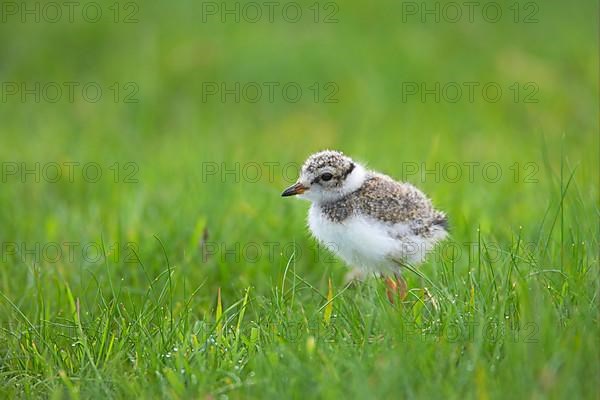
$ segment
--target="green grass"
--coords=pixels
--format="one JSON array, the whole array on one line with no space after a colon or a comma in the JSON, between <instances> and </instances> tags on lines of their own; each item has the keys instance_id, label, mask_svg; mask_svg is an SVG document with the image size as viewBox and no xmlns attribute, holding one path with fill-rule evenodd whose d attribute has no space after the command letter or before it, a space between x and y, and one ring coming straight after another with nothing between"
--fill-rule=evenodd
<instances>
[{"instance_id":1,"label":"green grass","mask_svg":"<svg viewBox=\"0 0 600 400\"><path fill-rule=\"evenodd\" d=\"M173 5L141 4L135 24L95 23L0 23L0 82L96 82L106 91L101 101L22 102L15 96L0 103L2 180L0 184L0 397L67 398L490 398L598 398L599 354L598 62L597 5L590 2L573 7L557 2L539 3L538 23L467 23L402 22L402 3L339 3L338 23L237 23L202 22L201 3L186 1ZM411 292L403 303L391 305L378 279L347 288L344 283L345 266L315 243L304 226L308 204L279 196L294 177L294 164L322 148L337 148L377 169L420 186L450 218L451 236L417 271L404 271ZM299 102L202 101L203 82L297 82L306 93ZM500 102L403 99L402 84L408 82L497 82L505 92ZM98 163L103 175L93 184L76 167L73 182L7 174L6 168L59 163L65 176L68 162ZM139 103L114 103L109 87L115 82L137 84ZM313 102L309 86L336 82L338 103ZM536 83L538 103L514 102L510 85ZM497 180L482 171L484 165L497 165L503 174ZM457 162L464 174L456 180L447 168ZM253 180L254 162L261 166L261 178ZM301 2L306 13L313 2Z\"/></svg>"}]
</instances>

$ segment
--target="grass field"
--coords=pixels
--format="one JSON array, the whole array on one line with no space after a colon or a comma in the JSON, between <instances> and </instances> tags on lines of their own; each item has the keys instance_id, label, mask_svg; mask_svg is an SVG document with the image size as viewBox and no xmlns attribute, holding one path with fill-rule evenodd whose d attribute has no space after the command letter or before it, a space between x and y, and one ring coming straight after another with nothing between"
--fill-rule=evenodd
<instances>
[{"instance_id":1,"label":"grass field","mask_svg":"<svg viewBox=\"0 0 600 400\"><path fill-rule=\"evenodd\" d=\"M74 3L71 15L61 2L3 2L0 15L0 117L2 177L0 196L0 398L385 398L599 398L598 379L600 375L599 272L598 4L590 1L574 5L556 1L477 3L471 17L462 3L380 2L275 2L272 14L263 2L183 2L172 4L93 2ZM308 203L280 197L281 191L295 180L299 164L314 150L336 148L380 171L420 186L449 217L452 236L415 271L404 271L410 290L404 303L391 305L378 279L348 287L344 283L345 266L310 238L305 222Z\"/></svg>"}]
</instances>

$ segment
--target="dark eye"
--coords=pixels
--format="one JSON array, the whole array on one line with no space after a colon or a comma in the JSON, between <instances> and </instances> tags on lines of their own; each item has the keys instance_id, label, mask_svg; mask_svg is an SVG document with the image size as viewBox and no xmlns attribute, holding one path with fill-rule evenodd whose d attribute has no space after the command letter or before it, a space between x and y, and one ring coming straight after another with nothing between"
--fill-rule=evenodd
<instances>
[{"instance_id":1,"label":"dark eye","mask_svg":"<svg viewBox=\"0 0 600 400\"><path fill-rule=\"evenodd\" d=\"M321 175L321 179L324 181L329 181L332 179L333 175L330 173L324 173Z\"/></svg>"}]
</instances>

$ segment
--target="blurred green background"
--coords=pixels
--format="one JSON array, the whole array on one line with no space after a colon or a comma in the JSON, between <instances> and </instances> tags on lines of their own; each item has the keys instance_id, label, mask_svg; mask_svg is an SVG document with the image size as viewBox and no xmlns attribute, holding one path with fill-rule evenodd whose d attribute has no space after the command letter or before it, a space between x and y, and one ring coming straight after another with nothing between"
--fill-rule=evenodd
<instances>
[{"instance_id":1,"label":"blurred green background","mask_svg":"<svg viewBox=\"0 0 600 400\"><path fill-rule=\"evenodd\" d=\"M154 233L162 238L175 263L198 279L211 273L221 286L238 288L265 282L280 270L281 263L219 267L213 262L203 263L197 254L198 229L207 228L210 240L221 243L299 242L308 252L313 246L304 229L306 205L278 197L293 176L295 168L312 152L326 148L337 148L381 171L417 184L433 197L435 204L449 213L458 240L472 238L478 226L500 238L522 225L532 230L540 224L556 186L562 158L577 173L575 179L585 205L591 206L598 194L598 78L596 5L590 1L571 8L560 2L518 3L518 16L512 3L497 3L503 12L497 23L486 22L483 5L475 7L472 22L464 6L462 19L452 24L453 10L438 2L439 14L425 14L426 6L413 2L388 2L367 6L359 2L320 3L316 24L314 2L296 3L304 13L297 23L288 22L294 10L277 6L269 23L268 7L258 2L264 16L253 24L253 7L237 2L239 14L220 14L237 8L235 3L181 1L173 4L119 3L117 15L113 3L94 3L103 13L98 23L85 22L96 8L74 7L72 24L63 5L60 23L50 23L54 11L38 2L39 14L24 14L25 3L16 2L17 11L2 16L0 77L4 83L29 86L57 83L64 89L61 100L50 104L51 90L36 104L34 95L9 94L6 86L0 112L2 135L1 160L33 168L34 163L99 163L103 177L93 185L81 178L82 168L75 168L75 182L33 182L33 176L7 175L3 178L2 239L17 242L77 241L136 242L142 247L155 247ZM242 93L238 104L233 96L208 95L203 89L212 84L234 86L237 81L242 86L254 82L265 89L259 101L252 104ZM434 88L437 81L442 86L453 82L465 89L457 102L407 94L403 89L413 84ZM493 184L478 166L469 180L467 163L498 163L503 176ZM298 103L286 101L280 88L291 81L304 89ZM492 81L504 91L496 103L486 101L481 88ZM104 90L98 102L86 101L81 89L90 82ZM462 177L455 183L440 171L448 163L459 163ZM404 176L407 168L436 169L440 172L421 177L418 173ZM306 263L301 269L321 277L323 266ZM325 103L329 81L335 85L334 103ZM269 101L265 82L276 82L274 101ZM73 102L69 101L65 82L76 82ZM477 82L471 103L464 82ZM249 162L261 165L259 182L249 182L257 169ZM514 182L514 163L519 163L520 177ZM130 172L139 183L123 183ZM114 184L115 162L122 174ZM315 103L314 83L321 88ZM525 183L527 173L538 183ZM121 90L115 103L115 82ZM226 168L240 172L223 176ZM537 103L525 103L528 93ZM514 83L521 90L516 101ZM273 163L273 180L267 163ZM531 81L537 90L524 87Z\"/></svg>"},{"instance_id":2,"label":"blurred green background","mask_svg":"<svg viewBox=\"0 0 600 400\"><path fill-rule=\"evenodd\" d=\"M447 3L345 1L340 3L304 1L293 3L303 11L299 22L289 22L280 2L270 22L265 3L187 1L130 3L96 2L103 15L97 23L85 21L80 2L70 22L64 5L59 23L49 22L55 13L40 2L3 2L0 29L0 80L3 84L0 111L2 178L0 194L0 237L4 245L0 276L0 290L28 315L36 309L37 275L44 282L48 317L65 312L59 288L65 281L92 315L98 306L93 286L109 287L111 275L123 292L134 299L147 289L145 274L156 276L165 270L165 255L188 287L176 282L180 296L203 283L196 305L196 316L213 309L217 287L222 289L224 298L239 299L244 288L249 287L266 296L281 279L292 252L278 251L268 258L268 243L297 245L296 272L325 292L329 276L341 287L345 270L342 263L314 255L319 251L304 225L308 204L279 197L282 190L292 182L294 170L310 153L327 148L340 150L376 169L419 186L450 216L453 240L459 243L477 241L478 229L492 241L508 244L521 230L526 241L538 243L552 236L562 192L572 171L576 171L560 213L561 239L588 243L586 252L597 269L598 220L598 4L594 2L497 2L503 14L495 24L482 17L482 2L469 22L467 7L456 24ZM74 260L63 255L56 263L43 256L38 261L6 247L7 242L30 249L50 243L97 243L116 244L108 274L104 262L92 262L76 250ZM73 183L63 178L57 183L20 176L23 166L58 164L70 163L98 163L103 175L96 184L85 180L77 167ZM406 94L407 86L456 83L464 88L464 82L477 82L472 103L465 90L457 101ZM265 91L257 102L206 92L212 85L230 87L277 82L272 102ZM23 95L22 85L35 88L36 84L75 82L74 100L47 101L53 95ZM406 174L406 166L431 169L458 162L463 176L455 182L441 174ZM503 176L493 183L476 167L473 179L467 179L468 163L498 163ZM482 96L481 87L491 82L503 89L501 98L493 103ZM291 82L303 89L298 102L286 101L280 87ZM87 101L80 89L90 82L103 89L98 102ZM545 266L560 269L562 248L545 252ZM128 242L133 243L146 271L126 258ZM259 179L244 179L244 166L261 166ZM5 307L0 315L3 324L14 320L13 310ZM245 257L243 249L255 242L262 252L257 258L252 248ZM40 7L38 23L35 14L22 14L24 7ZM220 15L224 8L241 10L238 23L234 14ZM424 7L439 7L439 16L424 14ZM252 20L256 4L264 13L256 23ZM20 172L8 174L15 162ZM424 271L435 270L435 259Z\"/></svg>"}]
</instances>

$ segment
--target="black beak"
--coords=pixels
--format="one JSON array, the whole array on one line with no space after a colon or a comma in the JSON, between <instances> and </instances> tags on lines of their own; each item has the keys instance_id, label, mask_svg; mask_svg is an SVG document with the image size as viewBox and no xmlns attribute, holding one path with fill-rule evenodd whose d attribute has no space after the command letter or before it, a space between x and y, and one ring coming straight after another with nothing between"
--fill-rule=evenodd
<instances>
[{"instance_id":1,"label":"black beak","mask_svg":"<svg viewBox=\"0 0 600 400\"><path fill-rule=\"evenodd\" d=\"M284 190L283 194L282 192L282 197L292 196L295 195L304 193L308 188L298 182Z\"/></svg>"}]
</instances>

